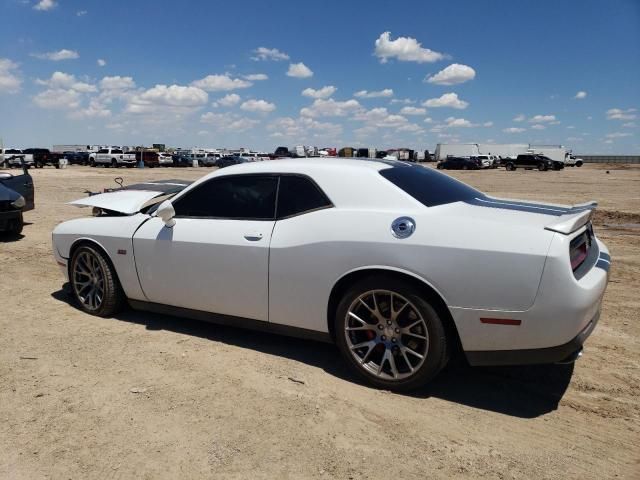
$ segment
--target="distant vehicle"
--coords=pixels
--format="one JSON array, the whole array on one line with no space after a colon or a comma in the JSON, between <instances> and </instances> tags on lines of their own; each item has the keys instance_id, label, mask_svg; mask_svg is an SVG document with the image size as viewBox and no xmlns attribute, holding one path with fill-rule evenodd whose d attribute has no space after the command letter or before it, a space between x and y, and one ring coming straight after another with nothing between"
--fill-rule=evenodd
<instances>
[{"instance_id":1,"label":"distant vehicle","mask_svg":"<svg viewBox=\"0 0 640 480\"><path fill-rule=\"evenodd\" d=\"M472 157L474 158L478 161L482 169L483 168L489 168L493 167L494 163L494 159L493 156L485 155L480 155L476 157Z\"/></svg>"},{"instance_id":2,"label":"distant vehicle","mask_svg":"<svg viewBox=\"0 0 640 480\"><path fill-rule=\"evenodd\" d=\"M101 148L96 152L90 154L89 161L89 165L93 167L100 165L107 167L112 167L116 168L121 166L134 167L137 162L135 153L129 153L125 154L123 150L119 148Z\"/></svg>"},{"instance_id":3,"label":"distant vehicle","mask_svg":"<svg viewBox=\"0 0 640 480\"><path fill-rule=\"evenodd\" d=\"M485 144L481 143L478 144L479 154L484 155L493 155L499 158L516 158L520 154L528 153L529 148L529 144Z\"/></svg>"},{"instance_id":4,"label":"distant vehicle","mask_svg":"<svg viewBox=\"0 0 640 480\"><path fill-rule=\"evenodd\" d=\"M85 165L85 166L89 164L89 151L64 151L62 153L64 158L66 158L70 165L75 165L73 164L81 165Z\"/></svg>"},{"instance_id":5,"label":"distant vehicle","mask_svg":"<svg viewBox=\"0 0 640 480\"><path fill-rule=\"evenodd\" d=\"M337 152L336 148L330 147L326 147L321 149L318 152L320 156L330 156L334 157L337 156Z\"/></svg>"},{"instance_id":6,"label":"distant vehicle","mask_svg":"<svg viewBox=\"0 0 640 480\"><path fill-rule=\"evenodd\" d=\"M4 166L6 168L20 167L23 160L26 165L29 169L33 164L33 156L24 154L22 150L10 148L2 149L2 155L0 158L0 166Z\"/></svg>"},{"instance_id":7,"label":"distant vehicle","mask_svg":"<svg viewBox=\"0 0 640 480\"><path fill-rule=\"evenodd\" d=\"M42 168L47 165L54 166L57 170L59 167L59 161L63 158L63 154L59 152L52 152L48 149L44 148L28 148L23 150L23 153L27 156L31 154L35 168Z\"/></svg>"},{"instance_id":8,"label":"distant vehicle","mask_svg":"<svg viewBox=\"0 0 640 480\"><path fill-rule=\"evenodd\" d=\"M438 163L437 166L438 169L463 170L473 170L481 168L478 162L472 158L458 157L450 157L445 160Z\"/></svg>"},{"instance_id":9,"label":"distant vehicle","mask_svg":"<svg viewBox=\"0 0 640 480\"><path fill-rule=\"evenodd\" d=\"M244 163L248 163L249 160L246 158L238 156L226 156L219 158L216 162L215 166L219 168L224 168L230 166Z\"/></svg>"},{"instance_id":10,"label":"distant vehicle","mask_svg":"<svg viewBox=\"0 0 640 480\"><path fill-rule=\"evenodd\" d=\"M437 144L435 152L435 161L443 161L450 157L471 157L481 155L478 144L474 143L472 144Z\"/></svg>"},{"instance_id":11,"label":"distant vehicle","mask_svg":"<svg viewBox=\"0 0 640 480\"><path fill-rule=\"evenodd\" d=\"M8 172L0 172L0 232L10 232L16 235L21 234L24 224L22 212L34 209L34 185L25 163L21 162L23 174L19 175L14 175Z\"/></svg>"},{"instance_id":12,"label":"distant vehicle","mask_svg":"<svg viewBox=\"0 0 640 480\"><path fill-rule=\"evenodd\" d=\"M136 165L138 165L142 159L142 161L145 167L150 168L159 167L159 156L158 152L154 151L137 151L134 153L135 157Z\"/></svg>"},{"instance_id":13,"label":"distant vehicle","mask_svg":"<svg viewBox=\"0 0 640 480\"><path fill-rule=\"evenodd\" d=\"M523 168L528 170L535 169L542 171L546 171L550 169L557 170L564 168L564 162L555 161L543 155L527 154L521 154L516 157L516 159L509 159L502 162L507 171L514 171L518 168Z\"/></svg>"},{"instance_id":14,"label":"distant vehicle","mask_svg":"<svg viewBox=\"0 0 640 480\"><path fill-rule=\"evenodd\" d=\"M223 156L219 153L207 153L203 158L199 159L199 163L201 166L212 167L216 165L216 162Z\"/></svg>"},{"instance_id":15,"label":"distant vehicle","mask_svg":"<svg viewBox=\"0 0 640 480\"><path fill-rule=\"evenodd\" d=\"M61 144L59 145L53 145L52 151L57 152L85 152L90 153L99 149L97 146L93 145L67 144L69 145Z\"/></svg>"},{"instance_id":16,"label":"distant vehicle","mask_svg":"<svg viewBox=\"0 0 640 480\"><path fill-rule=\"evenodd\" d=\"M307 151L306 151L304 146L302 145L298 145L289 149L290 155L292 158L300 157L302 158L307 157Z\"/></svg>"},{"instance_id":17,"label":"distant vehicle","mask_svg":"<svg viewBox=\"0 0 640 480\"><path fill-rule=\"evenodd\" d=\"M290 153L288 148L283 146L278 146L280 147L277 147L272 156L272 158L276 159L277 158L287 158L291 157L291 153Z\"/></svg>"},{"instance_id":18,"label":"distant vehicle","mask_svg":"<svg viewBox=\"0 0 640 480\"><path fill-rule=\"evenodd\" d=\"M356 156L356 150L352 147L342 147L338 152L338 157L342 157L349 158Z\"/></svg>"},{"instance_id":19,"label":"distant vehicle","mask_svg":"<svg viewBox=\"0 0 640 480\"><path fill-rule=\"evenodd\" d=\"M571 150L561 145L530 145L530 150L526 153L531 153L545 156L555 161L560 162L567 166L582 166L583 160L575 157L571 154Z\"/></svg>"},{"instance_id":20,"label":"distant vehicle","mask_svg":"<svg viewBox=\"0 0 640 480\"><path fill-rule=\"evenodd\" d=\"M159 166L164 167L172 166L173 164L173 159L171 155L166 153L160 153L159 152L158 157Z\"/></svg>"},{"instance_id":21,"label":"distant vehicle","mask_svg":"<svg viewBox=\"0 0 640 480\"><path fill-rule=\"evenodd\" d=\"M175 154L171 156L172 160L172 166L175 167L191 167L192 165L192 160L189 156L177 154Z\"/></svg>"}]
</instances>

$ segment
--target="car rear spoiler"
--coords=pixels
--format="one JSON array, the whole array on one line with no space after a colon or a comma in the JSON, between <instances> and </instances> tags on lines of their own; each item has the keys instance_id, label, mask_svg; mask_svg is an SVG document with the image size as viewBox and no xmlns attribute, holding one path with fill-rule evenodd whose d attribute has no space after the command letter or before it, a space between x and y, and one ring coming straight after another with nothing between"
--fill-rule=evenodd
<instances>
[{"instance_id":1,"label":"car rear spoiler","mask_svg":"<svg viewBox=\"0 0 640 480\"><path fill-rule=\"evenodd\" d=\"M561 233L567 235L574 232L586 224L591 220L594 211L597 207L597 202L594 201L572 206L569 212L560 216L558 221L546 226L545 229L551 231Z\"/></svg>"}]
</instances>

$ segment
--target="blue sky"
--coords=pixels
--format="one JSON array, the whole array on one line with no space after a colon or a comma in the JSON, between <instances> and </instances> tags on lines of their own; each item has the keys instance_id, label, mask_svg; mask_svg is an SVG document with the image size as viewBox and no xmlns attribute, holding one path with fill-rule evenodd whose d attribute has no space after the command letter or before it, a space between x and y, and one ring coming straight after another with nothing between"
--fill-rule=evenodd
<instances>
[{"instance_id":1,"label":"blue sky","mask_svg":"<svg viewBox=\"0 0 640 480\"><path fill-rule=\"evenodd\" d=\"M147 144L160 142L175 146L250 147L272 151L277 145L355 146L433 148L437 143L474 142L566 144L579 153L640 154L640 2L636 0L582 1L321 1L147 1L0 0L2 35L0 45L0 135L7 146L50 146L55 143Z\"/></svg>"}]
</instances>

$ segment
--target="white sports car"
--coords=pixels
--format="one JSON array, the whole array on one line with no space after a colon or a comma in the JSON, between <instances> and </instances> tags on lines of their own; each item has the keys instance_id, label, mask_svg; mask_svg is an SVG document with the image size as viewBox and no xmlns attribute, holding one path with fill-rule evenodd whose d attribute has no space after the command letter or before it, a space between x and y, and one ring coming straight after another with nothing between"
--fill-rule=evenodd
<instances>
[{"instance_id":1,"label":"white sports car","mask_svg":"<svg viewBox=\"0 0 640 480\"><path fill-rule=\"evenodd\" d=\"M88 197L72 203L94 207L94 217L77 219L58 224L53 233L53 252L81 309L95 315L110 316L127 303L134 308L335 342L349 366L359 375L378 387L405 391L431 380L445 365L452 351L461 350L472 365L496 365L565 362L576 359L597 322L611 262L606 246L594 236L590 221L595 205L561 206L492 198L434 169L395 161L322 158L249 163L218 170L189 185L178 181L154 182Z\"/></svg>"}]
</instances>

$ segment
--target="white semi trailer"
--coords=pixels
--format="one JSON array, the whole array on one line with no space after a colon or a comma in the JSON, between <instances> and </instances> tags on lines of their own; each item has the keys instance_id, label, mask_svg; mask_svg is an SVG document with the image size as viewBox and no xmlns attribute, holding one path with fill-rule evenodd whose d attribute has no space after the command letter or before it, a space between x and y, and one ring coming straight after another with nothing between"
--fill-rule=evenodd
<instances>
[{"instance_id":1,"label":"white semi trailer","mask_svg":"<svg viewBox=\"0 0 640 480\"><path fill-rule=\"evenodd\" d=\"M435 161L443 161L447 159L447 157L468 157L480 155L479 147L477 143L471 143L469 144L437 144L435 151Z\"/></svg>"},{"instance_id":2,"label":"white semi trailer","mask_svg":"<svg viewBox=\"0 0 640 480\"><path fill-rule=\"evenodd\" d=\"M529 148L529 144L478 144L479 150L482 155L495 155L501 158L516 158L520 154L526 154Z\"/></svg>"}]
</instances>

